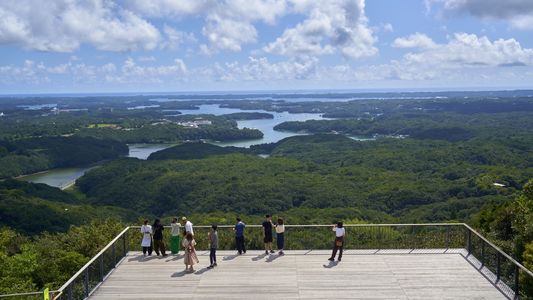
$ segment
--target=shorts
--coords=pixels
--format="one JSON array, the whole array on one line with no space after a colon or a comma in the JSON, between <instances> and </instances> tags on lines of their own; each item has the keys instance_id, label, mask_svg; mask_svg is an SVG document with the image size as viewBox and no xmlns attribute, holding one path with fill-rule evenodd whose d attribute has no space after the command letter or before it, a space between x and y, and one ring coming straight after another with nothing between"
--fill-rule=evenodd
<instances>
[{"instance_id":1,"label":"shorts","mask_svg":"<svg viewBox=\"0 0 533 300\"><path fill-rule=\"evenodd\" d=\"M265 236L264 239L264 243L272 243L273 241L272 235L268 235L270 236Z\"/></svg>"}]
</instances>

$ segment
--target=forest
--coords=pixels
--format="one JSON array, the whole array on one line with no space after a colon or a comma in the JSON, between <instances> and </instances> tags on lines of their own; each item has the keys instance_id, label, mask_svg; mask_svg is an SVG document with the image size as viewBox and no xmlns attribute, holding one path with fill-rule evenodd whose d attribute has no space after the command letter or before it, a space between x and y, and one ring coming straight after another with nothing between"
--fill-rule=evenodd
<instances>
[{"instance_id":1,"label":"forest","mask_svg":"<svg viewBox=\"0 0 533 300\"><path fill-rule=\"evenodd\" d=\"M314 101L315 95L309 94L306 101L295 101L297 95L262 95L263 100L233 96L191 97L170 95L157 100L147 96L36 99L2 99L0 106L7 116L0 119L0 280L0 293L33 291L46 287L57 288L127 224L136 224L143 218L162 218L167 224L172 216L188 216L197 224L231 224L238 215L249 224L259 223L265 213L282 216L288 224L328 224L341 220L347 223L390 223L467 222L531 269L533 263L533 100L519 93L512 97L496 92L490 95L472 92L467 99L458 94L420 94L410 99L410 93L400 95L402 99L373 99L345 100L359 95L332 95L330 101ZM246 148L216 146L208 142L254 139L264 135L257 129L238 129L237 120L272 119L273 114L256 112L319 113L327 119L281 123L274 129L306 134ZM16 176L51 168L85 165L102 162L78 179L75 186L66 190L15 180ZM147 160L124 157L128 150L126 143L148 143L173 142L177 145L151 154ZM253 111L226 115L182 114L179 109L193 110L207 104ZM16 108L22 101L26 106L53 102L59 110L74 110L58 113L50 108L35 110Z\"/></svg>"},{"instance_id":2,"label":"forest","mask_svg":"<svg viewBox=\"0 0 533 300\"><path fill-rule=\"evenodd\" d=\"M15 140L16 141L5 141L0 140L0 179L38 172L54 168L89 165L100 161L118 158L128 153L128 148L126 144L113 140L99 139L88 137L79 137L75 136L67 137L39 137Z\"/></svg>"}]
</instances>

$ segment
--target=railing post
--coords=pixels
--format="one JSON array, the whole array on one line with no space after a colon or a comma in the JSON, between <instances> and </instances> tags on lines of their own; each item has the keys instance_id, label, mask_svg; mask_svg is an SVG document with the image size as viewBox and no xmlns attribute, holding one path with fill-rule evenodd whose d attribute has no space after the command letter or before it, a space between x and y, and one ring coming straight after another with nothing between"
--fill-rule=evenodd
<instances>
[{"instance_id":1,"label":"railing post","mask_svg":"<svg viewBox=\"0 0 533 300\"><path fill-rule=\"evenodd\" d=\"M449 249L450 237L450 226L448 226L450 225L446 226L446 235L445 248L448 249Z\"/></svg>"},{"instance_id":2,"label":"railing post","mask_svg":"<svg viewBox=\"0 0 533 300\"><path fill-rule=\"evenodd\" d=\"M481 239L481 268L483 268L485 264L485 243L483 239Z\"/></svg>"},{"instance_id":3,"label":"railing post","mask_svg":"<svg viewBox=\"0 0 533 300\"><path fill-rule=\"evenodd\" d=\"M126 246L127 236L127 232L125 232L123 236L123 257L125 257L127 252Z\"/></svg>"},{"instance_id":4,"label":"railing post","mask_svg":"<svg viewBox=\"0 0 533 300\"><path fill-rule=\"evenodd\" d=\"M501 256L500 252L497 252L497 257L496 276L496 282L499 282L501 275Z\"/></svg>"},{"instance_id":5,"label":"railing post","mask_svg":"<svg viewBox=\"0 0 533 300\"><path fill-rule=\"evenodd\" d=\"M72 284L70 284L69 286L68 284L67 291L67 300L71 300L73 299Z\"/></svg>"},{"instance_id":6,"label":"railing post","mask_svg":"<svg viewBox=\"0 0 533 300\"><path fill-rule=\"evenodd\" d=\"M84 287L85 297L87 298L89 295L89 268L86 268L84 273L85 273L84 283Z\"/></svg>"},{"instance_id":7,"label":"railing post","mask_svg":"<svg viewBox=\"0 0 533 300\"><path fill-rule=\"evenodd\" d=\"M468 255L470 255L472 251L472 232L467 227L467 249Z\"/></svg>"},{"instance_id":8,"label":"railing post","mask_svg":"<svg viewBox=\"0 0 533 300\"><path fill-rule=\"evenodd\" d=\"M112 248L112 254L114 266L115 268L117 263L116 256L116 243L113 243Z\"/></svg>"},{"instance_id":9,"label":"railing post","mask_svg":"<svg viewBox=\"0 0 533 300\"><path fill-rule=\"evenodd\" d=\"M519 289L519 269L518 265L515 264L514 267L514 287L515 295L514 299L519 299L519 294L520 296Z\"/></svg>"},{"instance_id":10,"label":"railing post","mask_svg":"<svg viewBox=\"0 0 533 300\"><path fill-rule=\"evenodd\" d=\"M105 274L104 273L104 264L103 253L99 258L99 262L100 276L100 277L101 280L99 281L103 281L104 279Z\"/></svg>"}]
</instances>

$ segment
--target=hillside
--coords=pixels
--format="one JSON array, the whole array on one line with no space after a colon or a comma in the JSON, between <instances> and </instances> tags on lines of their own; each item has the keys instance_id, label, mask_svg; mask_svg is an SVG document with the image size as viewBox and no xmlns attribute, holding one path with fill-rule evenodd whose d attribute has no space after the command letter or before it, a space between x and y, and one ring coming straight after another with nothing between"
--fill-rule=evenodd
<instances>
[{"instance_id":1,"label":"hillside","mask_svg":"<svg viewBox=\"0 0 533 300\"><path fill-rule=\"evenodd\" d=\"M182 160L191 159L198 159L205 158L211 156L217 155L221 155L233 153L241 153L245 151L244 149L235 147L221 147L213 145L208 143L198 142L192 142L188 143L185 143L162 150L151 154L148 158L148 160L159 160L178 159Z\"/></svg>"},{"instance_id":2,"label":"hillside","mask_svg":"<svg viewBox=\"0 0 533 300\"><path fill-rule=\"evenodd\" d=\"M30 138L11 141L4 140L0 140L0 178L7 178L41 171L53 168L59 168L75 166L82 166L105 160L117 158L128 153L128 146L123 143L111 140L101 140L89 137L43 137L39 138Z\"/></svg>"}]
</instances>

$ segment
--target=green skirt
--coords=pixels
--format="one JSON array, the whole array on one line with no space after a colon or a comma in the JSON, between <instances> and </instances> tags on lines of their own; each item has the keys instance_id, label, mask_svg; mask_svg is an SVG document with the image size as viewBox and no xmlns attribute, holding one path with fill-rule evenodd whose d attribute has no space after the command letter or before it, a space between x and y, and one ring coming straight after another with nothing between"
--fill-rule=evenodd
<instances>
[{"instance_id":1,"label":"green skirt","mask_svg":"<svg viewBox=\"0 0 533 300\"><path fill-rule=\"evenodd\" d=\"M171 253L173 254L177 254L179 253L180 245L180 237L178 236L171 236L170 239L170 245Z\"/></svg>"}]
</instances>

